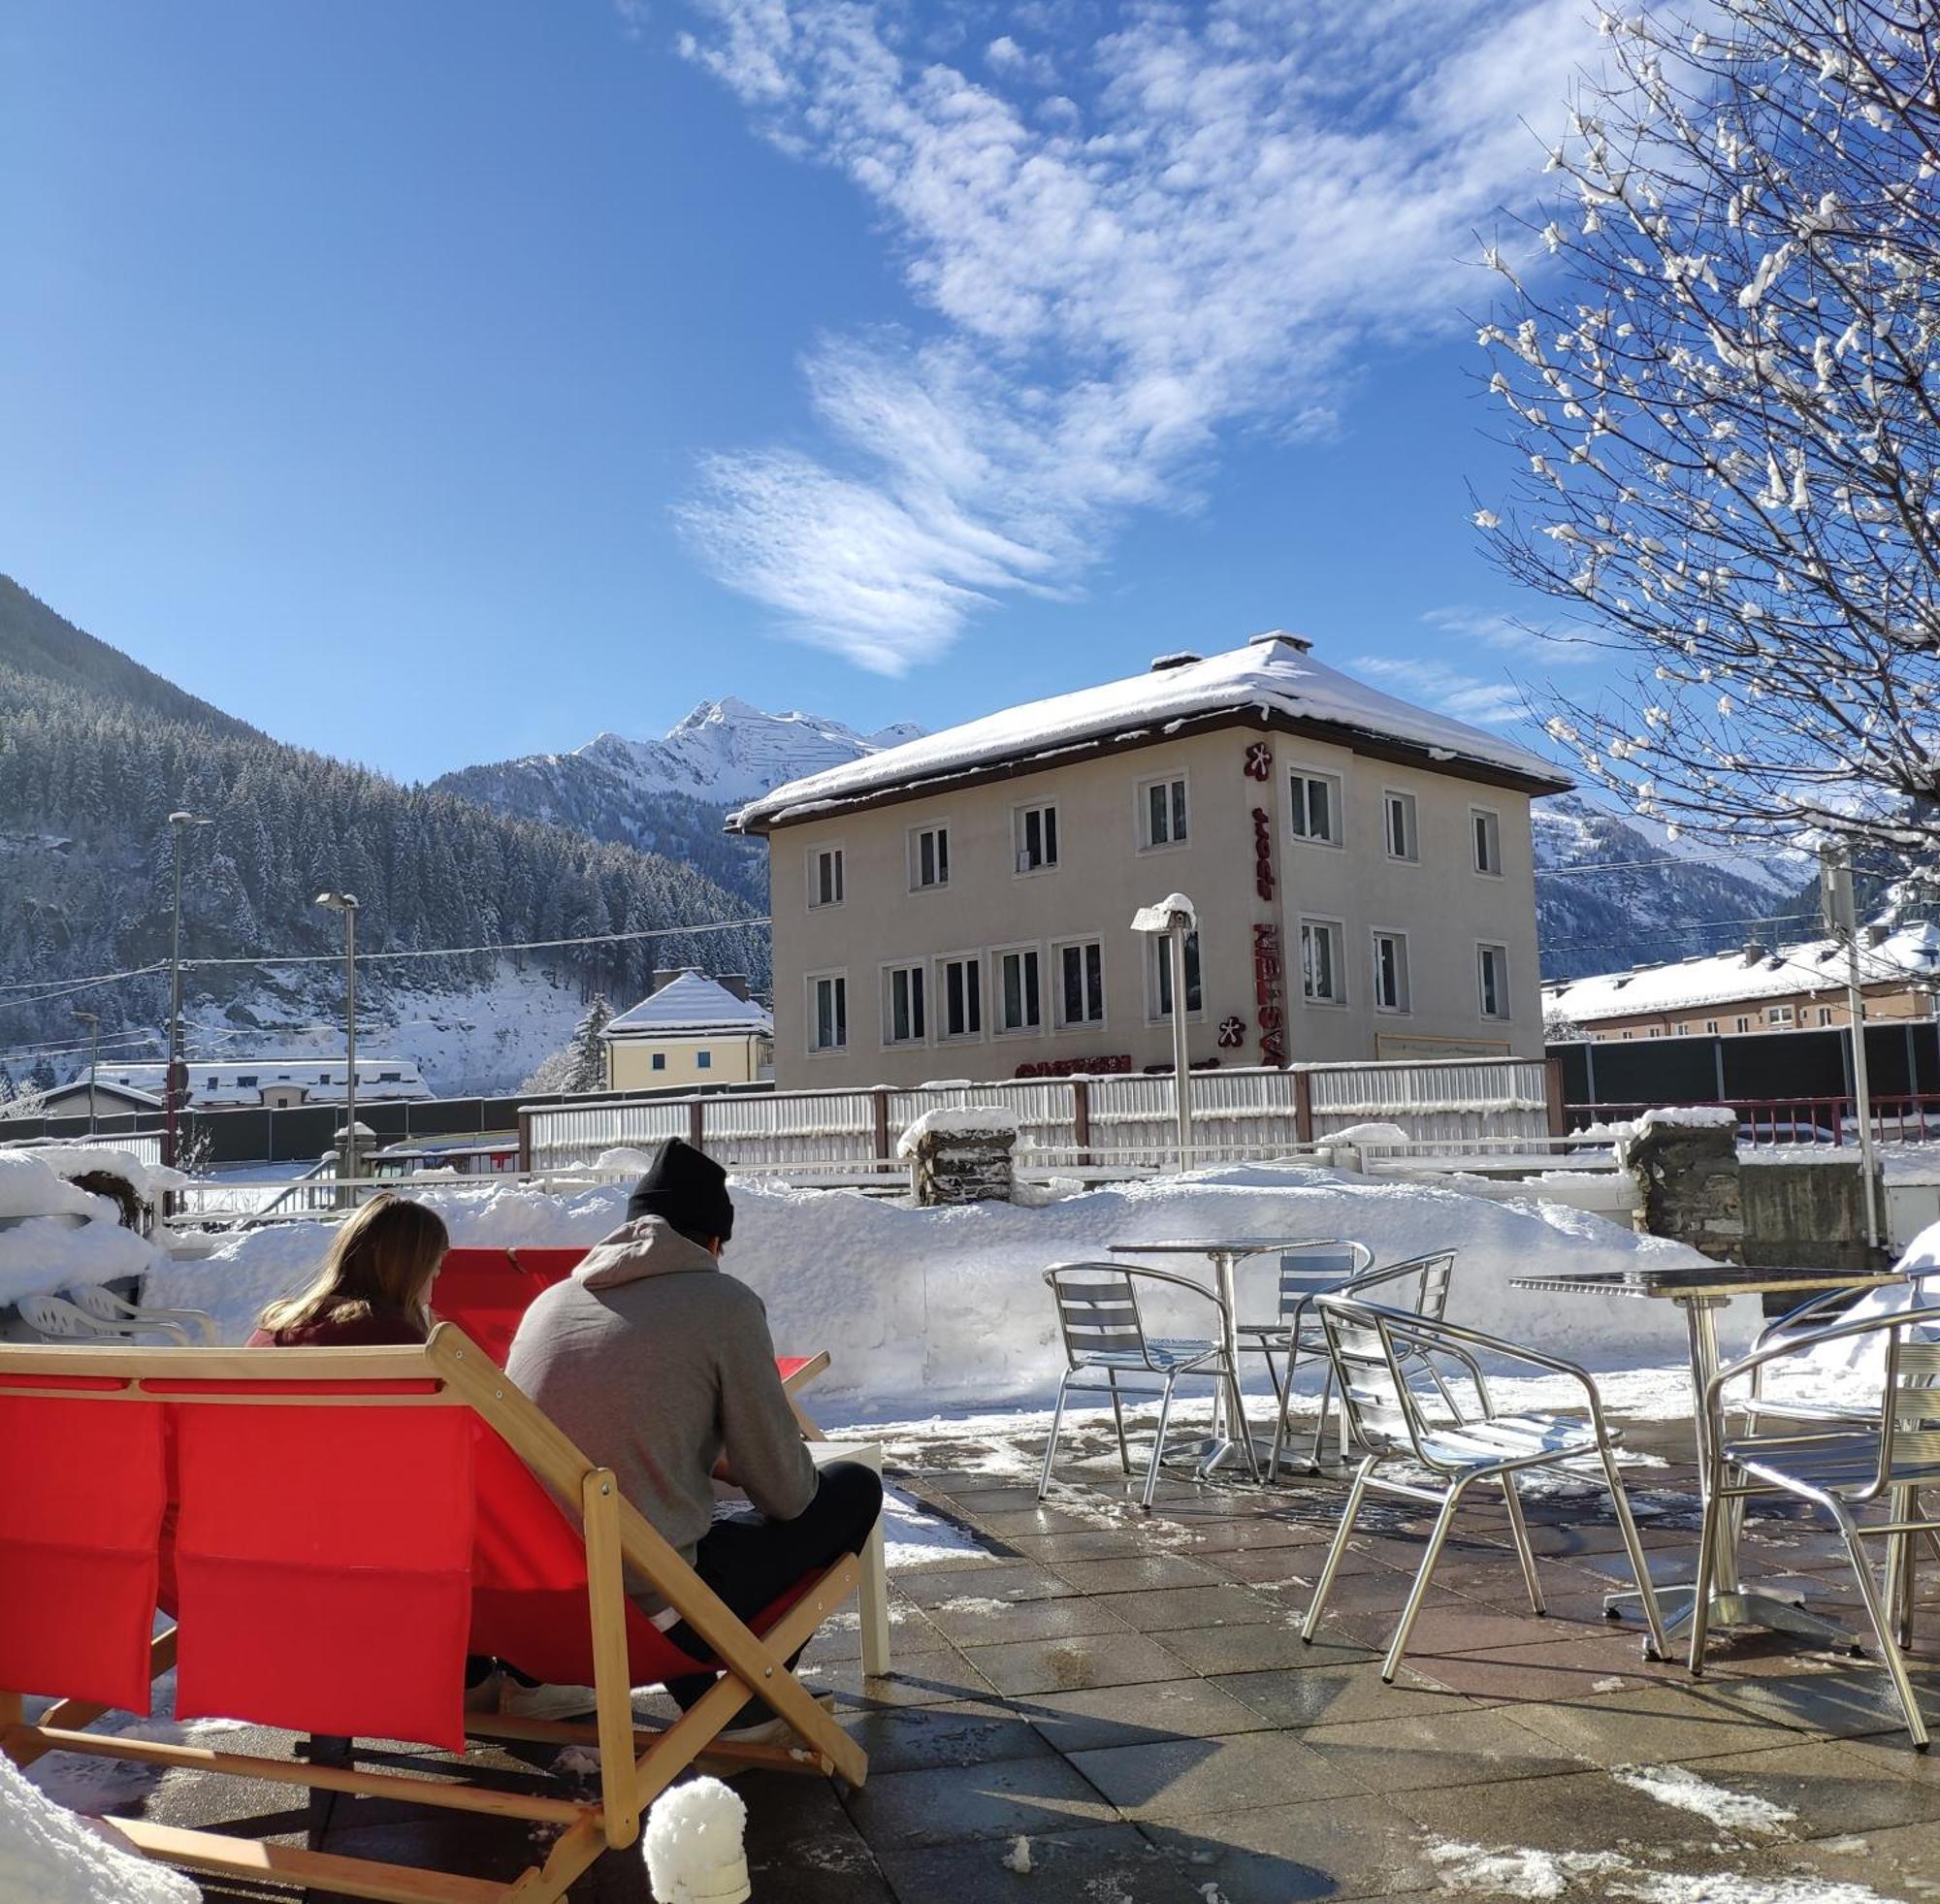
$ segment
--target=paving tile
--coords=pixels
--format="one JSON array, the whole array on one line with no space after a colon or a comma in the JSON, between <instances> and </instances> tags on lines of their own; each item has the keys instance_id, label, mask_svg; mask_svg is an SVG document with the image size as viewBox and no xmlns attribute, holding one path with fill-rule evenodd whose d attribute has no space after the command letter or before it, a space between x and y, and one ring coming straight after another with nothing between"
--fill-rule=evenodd
<instances>
[{"instance_id":1,"label":"paving tile","mask_svg":"<svg viewBox=\"0 0 1940 1904\"><path fill-rule=\"evenodd\" d=\"M1456 1654L1431 1653L1410 1648L1406 1661L1439 1685L1482 1700L1562 1702L1655 1683L1688 1685L1688 1670L1675 1661L1644 1661L1635 1638L1594 1632L1583 1636L1559 1638L1548 1643Z\"/></svg>"},{"instance_id":2,"label":"paving tile","mask_svg":"<svg viewBox=\"0 0 1940 1904\"><path fill-rule=\"evenodd\" d=\"M1763 1749L1786 1743L1771 1713L1746 1703L1747 1682L1680 1686L1661 1685L1619 1691L1567 1704L1543 1703L1517 1705L1511 1714L1516 1724L1599 1765L1686 1760Z\"/></svg>"},{"instance_id":3,"label":"paving tile","mask_svg":"<svg viewBox=\"0 0 1940 1904\"><path fill-rule=\"evenodd\" d=\"M1139 1557L1067 1563L1055 1570L1066 1584L1065 1591L1091 1594L1111 1594L1214 1584L1220 1576L1209 1567L1180 1556L1149 1553Z\"/></svg>"},{"instance_id":4,"label":"paving tile","mask_svg":"<svg viewBox=\"0 0 1940 1904\"><path fill-rule=\"evenodd\" d=\"M1392 1686L1380 1681L1377 1664L1372 1659L1358 1665L1314 1667L1305 1670L1271 1670L1221 1675L1207 1682L1260 1715L1263 1721L1284 1730L1318 1725L1347 1724L1468 1707L1469 1702L1404 1664Z\"/></svg>"},{"instance_id":5,"label":"paving tile","mask_svg":"<svg viewBox=\"0 0 1940 1904\"><path fill-rule=\"evenodd\" d=\"M1136 1557L1151 1551L1151 1538L1142 1528L1088 1528L1081 1531L1035 1533L1012 1533L1005 1538L1022 1557L1054 1568L1064 1562Z\"/></svg>"},{"instance_id":6,"label":"paving tile","mask_svg":"<svg viewBox=\"0 0 1940 1904\"><path fill-rule=\"evenodd\" d=\"M1940 1823L1924 1823L1894 1828L1839 1834L1788 1848L1792 1869L1817 1877L1829 1894L1834 1885L1852 1886L1856 1896L1931 1899L1936 1891L1936 1873L1940 1873Z\"/></svg>"},{"instance_id":7,"label":"paving tile","mask_svg":"<svg viewBox=\"0 0 1940 1904\"><path fill-rule=\"evenodd\" d=\"M1722 1683L1737 1686L1748 1713L1767 1716L1779 1724L1820 1736L1854 1737L1874 1733L1905 1742L1904 1722L1884 1670L1871 1662L1848 1660L1829 1669L1787 1673L1766 1673ZM1922 1702L1930 1722L1940 1722L1940 1703L1929 1689Z\"/></svg>"},{"instance_id":8,"label":"paving tile","mask_svg":"<svg viewBox=\"0 0 1940 1904\"><path fill-rule=\"evenodd\" d=\"M1245 1584L1297 1586L1309 1592L1321 1564L1313 1547L1302 1545L1222 1551L1206 1554L1203 1564L1219 1575ZM1350 1576L1345 1573L1340 1576L1342 1583Z\"/></svg>"},{"instance_id":9,"label":"paving tile","mask_svg":"<svg viewBox=\"0 0 1940 1904\"><path fill-rule=\"evenodd\" d=\"M753 1895L786 1897L793 1904L893 1904L893 1892L871 1851L845 1812L833 1787L828 1781L781 1775L745 1774L735 1785L749 1805L745 1841ZM604 1858L596 1872L624 1860L643 1875L645 1863L637 1845ZM610 1904L631 1903L636 1894L643 1904L651 1892L614 1892ZM610 1903L606 1891L590 1892L589 1904ZM573 1887L572 1898L578 1904L581 1887Z\"/></svg>"},{"instance_id":10,"label":"paving tile","mask_svg":"<svg viewBox=\"0 0 1940 1904\"><path fill-rule=\"evenodd\" d=\"M1698 1769L1705 1783L1763 1801L1792 1816L1778 1835L1815 1837L1872 1831L1940 1819L1940 1784L1903 1775L1885 1754L1854 1749L1852 1742L1807 1740L1761 1752L1705 1759Z\"/></svg>"},{"instance_id":11,"label":"paving tile","mask_svg":"<svg viewBox=\"0 0 1940 1904\"><path fill-rule=\"evenodd\" d=\"M1374 1791L1388 1791L1488 1783L1583 1768L1585 1757L1518 1724L1517 1718L1500 1708L1470 1708L1466 1710L1400 1716L1389 1719L1310 1727L1301 1740L1336 1763L1342 1774Z\"/></svg>"},{"instance_id":12,"label":"paving tile","mask_svg":"<svg viewBox=\"0 0 1940 1904\"><path fill-rule=\"evenodd\" d=\"M1284 1610L1273 1601L1235 1584L1212 1584L1115 1594L1105 1597L1112 1613L1135 1630L1160 1633L1176 1629L1242 1625L1284 1619Z\"/></svg>"},{"instance_id":13,"label":"paving tile","mask_svg":"<svg viewBox=\"0 0 1940 1904\"><path fill-rule=\"evenodd\" d=\"M846 1794L845 1805L863 1837L879 1855L893 1850L1019 1834L1036 1835L1116 1821L1114 1810L1068 1761L1055 1754L971 1767L953 1766L888 1773Z\"/></svg>"},{"instance_id":14,"label":"paving tile","mask_svg":"<svg viewBox=\"0 0 1940 1904\"><path fill-rule=\"evenodd\" d=\"M1129 1625L1118 1616L1117 1602L1129 1596L1075 1597L1002 1603L970 1596L944 1602L932 1609L933 1627L953 1644L973 1648L996 1644L1130 1630Z\"/></svg>"},{"instance_id":15,"label":"paving tile","mask_svg":"<svg viewBox=\"0 0 1940 1904\"><path fill-rule=\"evenodd\" d=\"M1180 1737L1206 1737L1267 1728L1271 1722L1263 1713L1204 1679L1195 1678L1042 1694L1016 1700L1014 1705L1054 1748L1067 1754Z\"/></svg>"},{"instance_id":16,"label":"paving tile","mask_svg":"<svg viewBox=\"0 0 1940 1904\"><path fill-rule=\"evenodd\" d=\"M1278 1669L1303 1670L1320 1666L1347 1664L1376 1657L1373 1649L1324 1629L1310 1645L1301 1639L1298 1620L1290 1615L1281 1622L1167 1630L1162 1642L1200 1673L1211 1675Z\"/></svg>"},{"instance_id":17,"label":"paving tile","mask_svg":"<svg viewBox=\"0 0 1940 1904\"><path fill-rule=\"evenodd\" d=\"M1180 1657L1149 1636L1126 1631L985 1646L974 1649L976 1669L1005 1695L1019 1695L1178 1679L1185 1669Z\"/></svg>"},{"instance_id":18,"label":"paving tile","mask_svg":"<svg viewBox=\"0 0 1940 1904\"><path fill-rule=\"evenodd\" d=\"M804 1665L798 1671L813 1693L836 1694L839 1708L914 1705L939 1705L990 1696L991 1683L957 1650L951 1648L922 1655L893 1654L891 1673L884 1676L865 1675L857 1660Z\"/></svg>"},{"instance_id":19,"label":"paving tile","mask_svg":"<svg viewBox=\"0 0 1940 1904\"><path fill-rule=\"evenodd\" d=\"M945 1765L966 1765L1040 1756L1051 1749L1026 1717L1006 1702L991 1698L939 1706L886 1708L843 1715L844 1729L868 1753L870 1776Z\"/></svg>"},{"instance_id":20,"label":"paving tile","mask_svg":"<svg viewBox=\"0 0 1940 1904\"><path fill-rule=\"evenodd\" d=\"M962 1904L1176 1904L1195 1898L1192 1887L1181 1889L1181 1863L1153 1846L1133 1824L1122 1823L1087 1828L1048 1830L1026 1837L1027 1869L1018 1871L1015 1840L987 1839L928 1849L885 1849L882 1864L903 1904L931 1904L935 1900L960 1899Z\"/></svg>"},{"instance_id":21,"label":"paving tile","mask_svg":"<svg viewBox=\"0 0 1940 1904\"><path fill-rule=\"evenodd\" d=\"M1409 1653L1440 1655L1544 1643L1554 1638L1554 1629L1525 1606L1520 1612L1505 1612L1457 1597L1454 1601L1424 1605L1409 1635ZM1398 1624L1398 1614L1371 1608L1338 1614L1330 1602L1323 1615L1323 1630L1332 1630L1350 1640L1386 1649Z\"/></svg>"},{"instance_id":22,"label":"paving tile","mask_svg":"<svg viewBox=\"0 0 1940 1904\"><path fill-rule=\"evenodd\" d=\"M1072 1754L1071 1762L1128 1817L1181 1823L1217 1813L1359 1792L1360 1782L1294 1738L1279 1733L1253 1731L1231 1736L1155 1741Z\"/></svg>"},{"instance_id":23,"label":"paving tile","mask_svg":"<svg viewBox=\"0 0 1940 1904\"><path fill-rule=\"evenodd\" d=\"M1140 1827L1153 1843L1179 1857L1185 1881L1175 1894L1184 1904L1204 1898L1224 1900L1224 1904L1308 1904L1308 1900L1374 1900L1437 1889L1439 1881L1418 1826L1381 1799L1364 1794L1348 1799L1324 1799L1224 1814L1178 1824L1148 1823Z\"/></svg>"},{"instance_id":24,"label":"paving tile","mask_svg":"<svg viewBox=\"0 0 1940 1904\"><path fill-rule=\"evenodd\" d=\"M1013 1601L1021 1601L1065 1597L1078 1590L1054 1572L1033 1563L1019 1561L978 1569L937 1569L903 1575L898 1580L899 1591L924 1610L951 1599L970 1597Z\"/></svg>"}]
</instances>

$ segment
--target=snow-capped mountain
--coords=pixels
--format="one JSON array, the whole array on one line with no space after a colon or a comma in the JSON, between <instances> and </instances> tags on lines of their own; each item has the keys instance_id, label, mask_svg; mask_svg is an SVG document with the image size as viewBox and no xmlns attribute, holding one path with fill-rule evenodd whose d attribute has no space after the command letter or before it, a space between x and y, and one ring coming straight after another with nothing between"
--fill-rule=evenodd
<instances>
[{"instance_id":1,"label":"snow-capped mountain","mask_svg":"<svg viewBox=\"0 0 1940 1904\"><path fill-rule=\"evenodd\" d=\"M1576 977L1719 951L1744 943L1757 922L1794 912L1802 875L1793 865L1726 856L1716 848L1670 840L1662 831L1595 805L1578 793L1542 798L1532 808L1539 939L1544 979Z\"/></svg>"},{"instance_id":2,"label":"snow-capped mountain","mask_svg":"<svg viewBox=\"0 0 1940 1904\"><path fill-rule=\"evenodd\" d=\"M765 906L765 859L758 846L723 835L726 811L788 781L857 758L921 735L922 728L902 723L866 734L834 720L796 711L771 714L732 695L701 703L659 739L632 740L609 731L571 753L534 756L462 769L436 782L437 789L516 816L566 825L600 839L679 858Z\"/></svg>"}]
</instances>

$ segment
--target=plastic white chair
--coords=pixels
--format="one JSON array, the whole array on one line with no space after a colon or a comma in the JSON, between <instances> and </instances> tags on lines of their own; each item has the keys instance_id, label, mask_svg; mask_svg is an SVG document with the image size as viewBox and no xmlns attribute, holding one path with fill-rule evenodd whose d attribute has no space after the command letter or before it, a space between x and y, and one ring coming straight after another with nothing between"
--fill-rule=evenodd
<instances>
[{"instance_id":1,"label":"plastic white chair","mask_svg":"<svg viewBox=\"0 0 1940 1904\"><path fill-rule=\"evenodd\" d=\"M137 1340L142 1331L127 1323L105 1320L55 1295L31 1295L18 1298L16 1306L24 1321L41 1336L54 1340L110 1339L130 1342ZM178 1323L159 1323L142 1325L169 1338L176 1345L190 1346L188 1332Z\"/></svg>"},{"instance_id":2,"label":"plastic white chair","mask_svg":"<svg viewBox=\"0 0 1940 1904\"><path fill-rule=\"evenodd\" d=\"M145 1307L128 1302L103 1284L72 1286L66 1293L67 1300L98 1321L143 1329L178 1327L184 1332L198 1333L206 1344L214 1345L219 1339L214 1319L204 1311L188 1308Z\"/></svg>"}]
</instances>

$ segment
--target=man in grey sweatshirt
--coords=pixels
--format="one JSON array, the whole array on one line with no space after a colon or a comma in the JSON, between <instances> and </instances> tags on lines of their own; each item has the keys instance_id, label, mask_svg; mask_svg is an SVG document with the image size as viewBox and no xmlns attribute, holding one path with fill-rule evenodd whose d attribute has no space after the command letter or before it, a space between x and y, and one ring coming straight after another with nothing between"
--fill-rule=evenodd
<instances>
[{"instance_id":1,"label":"man in grey sweatshirt","mask_svg":"<svg viewBox=\"0 0 1940 1904\"><path fill-rule=\"evenodd\" d=\"M593 1461L613 1470L624 1494L741 1619L751 1619L805 1574L859 1548L882 1510L881 1479L861 1464L833 1462L817 1472L777 1374L764 1307L753 1290L720 1269L720 1254L732 1230L733 1212L722 1167L675 1138L664 1144L629 1202L629 1221L593 1248L568 1279L540 1294L521 1319L505 1372ZM630 1582L630 1595L682 1650L704 1662L709 1650L642 1580ZM756 1512L716 1520L715 1479L740 1487ZM667 1684L683 1708L701 1696L715 1676L707 1670Z\"/></svg>"}]
</instances>

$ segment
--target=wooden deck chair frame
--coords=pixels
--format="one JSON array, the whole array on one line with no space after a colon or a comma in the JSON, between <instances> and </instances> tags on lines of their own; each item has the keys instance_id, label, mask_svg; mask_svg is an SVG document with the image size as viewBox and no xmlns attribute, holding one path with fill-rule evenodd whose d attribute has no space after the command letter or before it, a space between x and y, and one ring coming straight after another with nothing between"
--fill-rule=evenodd
<instances>
[{"instance_id":1,"label":"wooden deck chair frame","mask_svg":"<svg viewBox=\"0 0 1940 1904\"><path fill-rule=\"evenodd\" d=\"M134 1852L203 1873L407 1904L556 1904L604 1851L635 1843L646 1807L697 1759L865 1781L867 1758L784 1663L858 1585L857 1557L842 1556L760 1637L744 1625L621 1494L610 1470L595 1466L472 1342L447 1323L422 1346L279 1350L273 1361L276 1383L435 1380L435 1392L286 1396L305 1406L420 1405L468 1407L486 1422L558 1499L578 1503L585 1543L596 1707L594 1726L468 1713L468 1736L598 1747L601 1762L599 1796L585 1801L85 1732L105 1708L69 1698L27 1725L20 1691L0 1690L0 1750L21 1767L55 1750L526 1820L562 1828L545 1858L507 1883L115 1817L101 1821L103 1830ZM11 1394L117 1405L181 1399L149 1383L259 1381L269 1372L261 1350L0 1344L0 1372ZM665 1728L636 1727L631 1711L623 1568L644 1577L712 1649L726 1670L701 1699ZM755 1746L719 1741L718 1734L757 1694L794 1729L796 1744ZM150 1676L163 1674L175 1662L174 1629L153 1641ZM31 1387L34 1378L114 1377L114 1388ZM198 1396L203 1405L276 1405L277 1396Z\"/></svg>"}]
</instances>

